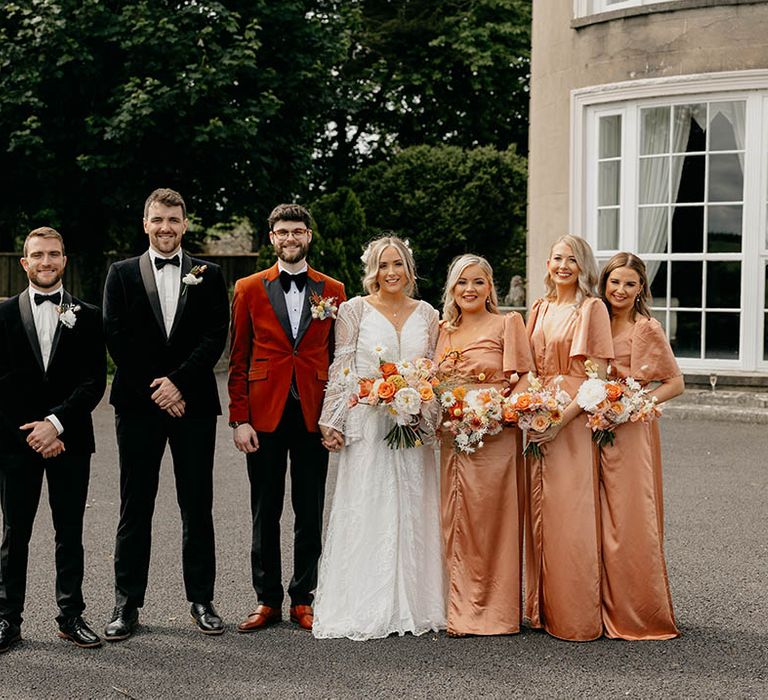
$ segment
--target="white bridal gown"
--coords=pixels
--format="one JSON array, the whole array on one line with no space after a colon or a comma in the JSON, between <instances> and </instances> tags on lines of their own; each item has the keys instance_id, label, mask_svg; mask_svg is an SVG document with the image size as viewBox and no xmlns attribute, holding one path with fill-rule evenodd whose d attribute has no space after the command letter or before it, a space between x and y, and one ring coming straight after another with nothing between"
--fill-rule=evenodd
<instances>
[{"instance_id":1,"label":"white bridal gown","mask_svg":"<svg viewBox=\"0 0 768 700\"><path fill-rule=\"evenodd\" d=\"M383 439L394 423L383 409L362 405L348 408L349 389L342 386L341 378L346 367L352 377L377 376L379 361L373 350L378 345L386 348L382 358L386 361L410 360L420 357L432 357L438 333L438 314L427 302L420 302L398 333L388 319L358 296L340 306L335 328L336 349L320 423L344 432L346 443L341 452L334 496L320 565L318 586L314 606L313 636L320 638L345 637L362 640L409 632L416 635L445 628L445 603L437 469L432 446L391 450Z\"/></svg>"}]
</instances>

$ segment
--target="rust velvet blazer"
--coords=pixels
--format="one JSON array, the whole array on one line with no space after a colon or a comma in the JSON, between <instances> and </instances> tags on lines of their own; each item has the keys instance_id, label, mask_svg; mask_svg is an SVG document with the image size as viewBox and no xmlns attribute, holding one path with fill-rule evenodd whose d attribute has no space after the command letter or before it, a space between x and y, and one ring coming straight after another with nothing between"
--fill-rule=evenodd
<instances>
[{"instance_id":1,"label":"rust velvet blazer","mask_svg":"<svg viewBox=\"0 0 768 700\"><path fill-rule=\"evenodd\" d=\"M346 299L343 284L309 267L303 308L297 336L293 337L283 291L280 284L278 266L276 262L272 267L236 281L232 305L231 348L228 385L230 401L229 421L249 422L257 432L271 432L276 429L283 413L294 374L307 431L317 432L334 340L332 319L320 320L312 319L310 298L315 294L324 297L335 297L337 305Z\"/></svg>"}]
</instances>

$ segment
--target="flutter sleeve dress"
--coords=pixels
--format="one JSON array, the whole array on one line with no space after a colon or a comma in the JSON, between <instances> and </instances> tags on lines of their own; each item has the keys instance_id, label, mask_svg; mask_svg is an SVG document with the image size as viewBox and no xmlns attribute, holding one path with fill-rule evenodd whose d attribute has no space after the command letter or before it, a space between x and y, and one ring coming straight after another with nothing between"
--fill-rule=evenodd
<instances>
[{"instance_id":1,"label":"flutter sleeve dress","mask_svg":"<svg viewBox=\"0 0 768 700\"><path fill-rule=\"evenodd\" d=\"M498 435L484 437L484 446L471 454L457 453L452 446L452 436L445 432L441 447L441 512L447 583L447 628L449 633L479 635L512 634L520 631L521 614L522 515L524 508L524 479L520 435L517 429L505 428ZM522 317L515 312L504 316L492 317L488 326L465 348L453 348L450 333L441 330L436 351L438 360L449 351L461 350L455 369L462 376L473 378L469 389L491 386L500 389L508 385L504 378L516 373L521 376L533 367Z\"/></svg>"},{"instance_id":2,"label":"flutter sleeve dress","mask_svg":"<svg viewBox=\"0 0 768 700\"><path fill-rule=\"evenodd\" d=\"M525 615L534 628L543 628L554 637L574 641L588 641L602 636L601 596L600 515L598 457L585 416L581 414L563 427L554 440L542 446L542 458L527 458L527 494L525 551L526 575ZM562 377L560 388L574 398L582 382L586 379L585 359L610 360L614 356L609 315L603 302L596 298L586 298L549 338L545 338L542 323L551 302L541 299L534 304L527 325L536 373L545 386L552 386L557 377Z\"/></svg>"},{"instance_id":3,"label":"flutter sleeve dress","mask_svg":"<svg viewBox=\"0 0 768 700\"><path fill-rule=\"evenodd\" d=\"M663 548L663 503L662 472L658 420L647 422L626 423L616 428L614 445L604 445L600 453L601 469L600 497L603 569L602 593L603 601L603 622L606 636L631 640L673 638L679 635L674 619ZM681 374L662 327L655 319L640 316L634 325L614 337L614 375L624 378L630 376L642 384L674 378Z\"/></svg>"}]
</instances>

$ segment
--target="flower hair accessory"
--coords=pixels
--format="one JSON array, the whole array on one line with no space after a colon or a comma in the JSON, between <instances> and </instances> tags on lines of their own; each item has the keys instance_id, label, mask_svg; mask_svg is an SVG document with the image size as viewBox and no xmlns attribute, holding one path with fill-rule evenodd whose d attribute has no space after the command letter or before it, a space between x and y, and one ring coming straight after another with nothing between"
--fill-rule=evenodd
<instances>
[{"instance_id":1,"label":"flower hair accessory","mask_svg":"<svg viewBox=\"0 0 768 700\"><path fill-rule=\"evenodd\" d=\"M312 318L318 320L335 319L338 308L336 303L337 297L323 297L316 293L313 293L310 298L311 306L311 312Z\"/></svg>"},{"instance_id":2,"label":"flower hair accessory","mask_svg":"<svg viewBox=\"0 0 768 700\"><path fill-rule=\"evenodd\" d=\"M203 275L207 269L207 264L193 266L187 274L183 276L182 281L185 286L184 292L188 286L195 286L203 282Z\"/></svg>"},{"instance_id":3,"label":"flower hair accessory","mask_svg":"<svg viewBox=\"0 0 768 700\"><path fill-rule=\"evenodd\" d=\"M76 313L80 311L81 309L80 305L70 304L63 304L57 307L57 310L59 314L59 322L67 328L71 329L75 326L77 319Z\"/></svg>"}]
</instances>

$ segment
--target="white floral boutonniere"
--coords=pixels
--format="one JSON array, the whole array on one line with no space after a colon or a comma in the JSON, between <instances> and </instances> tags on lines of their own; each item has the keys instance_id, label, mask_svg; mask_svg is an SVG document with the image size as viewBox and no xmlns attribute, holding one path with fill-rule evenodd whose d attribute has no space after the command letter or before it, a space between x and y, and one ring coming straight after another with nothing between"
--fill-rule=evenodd
<instances>
[{"instance_id":1,"label":"white floral boutonniere","mask_svg":"<svg viewBox=\"0 0 768 700\"><path fill-rule=\"evenodd\" d=\"M76 313L80 311L81 309L80 305L70 304L63 304L57 307L57 310L59 314L59 322L67 328L74 328L77 320Z\"/></svg>"},{"instance_id":2,"label":"white floral boutonniere","mask_svg":"<svg viewBox=\"0 0 768 700\"><path fill-rule=\"evenodd\" d=\"M195 265L187 274L183 276L182 281L185 286L183 291L185 292L188 286L195 286L203 282L203 275L207 269L207 265Z\"/></svg>"},{"instance_id":3,"label":"white floral boutonniere","mask_svg":"<svg viewBox=\"0 0 768 700\"><path fill-rule=\"evenodd\" d=\"M311 312L312 318L317 320L336 319L336 314L338 310L336 303L336 297L322 297L316 293L313 293L310 298L311 306Z\"/></svg>"}]
</instances>

